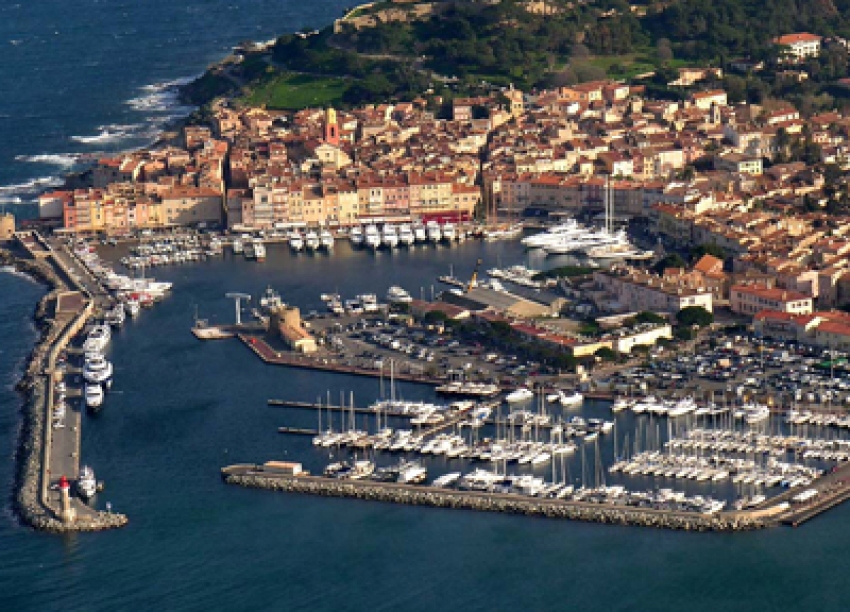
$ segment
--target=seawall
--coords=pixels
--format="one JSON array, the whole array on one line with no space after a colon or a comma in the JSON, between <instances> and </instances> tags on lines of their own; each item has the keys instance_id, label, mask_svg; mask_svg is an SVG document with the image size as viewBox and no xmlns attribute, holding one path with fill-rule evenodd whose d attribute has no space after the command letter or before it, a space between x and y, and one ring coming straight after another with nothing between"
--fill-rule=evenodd
<instances>
[{"instance_id":1,"label":"seawall","mask_svg":"<svg viewBox=\"0 0 850 612\"><path fill-rule=\"evenodd\" d=\"M420 506L461 509L621 525L629 525L689 531L745 531L763 528L776 524L772 519L753 518L737 513L723 513L711 516L694 513L678 512L524 497L514 495L481 493L381 482L341 480L307 476L293 476L265 473L258 466L236 465L222 468L222 478L226 483L246 487L330 497L343 497L374 501Z\"/></svg>"}]
</instances>

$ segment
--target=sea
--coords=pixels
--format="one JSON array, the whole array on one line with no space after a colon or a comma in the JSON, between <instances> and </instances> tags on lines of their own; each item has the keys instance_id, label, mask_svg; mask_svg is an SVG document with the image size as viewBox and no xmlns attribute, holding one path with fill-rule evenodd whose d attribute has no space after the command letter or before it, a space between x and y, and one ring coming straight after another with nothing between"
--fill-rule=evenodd
<instances>
[{"instance_id":1,"label":"sea","mask_svg":"<svg viewBox=\"0 0 850 612\"><path fill-rule=\"evenodd\" d=\"M156 269L156 278L174 282L173 295L117 332L107 355L115 364L115 384L100 415L83 419L83 459L106 485L93 503L128 514L129 526L112 532L58 536L37 533L19 523L11 510L21 399L14 388L36 336L31 315L45 288L20 275L0 268L0 450L8 458L0 464L0 611L230 610L389 611L710 611L771 612L789 610L846 611L849 591L844 571L850 548L850 505L842 506L804 526L738 534L697 534L291 495L225 486L218 468L231 463L291 459L315 470L334 458L315 451L308 438L278 434L278 426L313 427L317 414L268 406L269 398L308 400L353 393L358 407L378 398L382 389L378 380L263 365L238 341L200 343L188 332L196 314L215 323L233 321L233 304L224 294L236 291L259 295L268 285L305 312L322 308L320 293L383 293L394 283L427 298L439 274L469 275L480 257L485 267L521 263L542 267L556 264L524 255L516 243L466 243L456 248L424 248L371 255L341 244L332 256L292 255L285 246L272 246L263 265L227 255L216 261ZM0 5L0 143L0 205L23 216L39 186L55 183L80 154L112 153L149 142L165 119L188 112L175 101L173 85L197 74L243 39L265 40L285 31L324 26L343 11L341 1L235 0L42 2ZM415 399L436 399L430 387L401 383L397 393ZM587 403L588 416L606 416L605 404ZM586 476L574 457L570 478ZM428 466L435 472L450 468L436 459ZM595 472L594 456L587 454L587 472Z\"/></svg>"}]
</instances>

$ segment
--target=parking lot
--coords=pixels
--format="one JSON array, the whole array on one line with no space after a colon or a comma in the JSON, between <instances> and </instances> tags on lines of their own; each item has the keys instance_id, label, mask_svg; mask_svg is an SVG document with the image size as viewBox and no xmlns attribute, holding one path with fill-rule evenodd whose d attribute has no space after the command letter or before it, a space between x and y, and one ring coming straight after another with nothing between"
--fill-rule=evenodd
<instances>
[{"instance_id":1,"label":"parking lot","mask_svg":"<svg viewBox=\"0 0 850 612\"><path fill-rule=\"evenodd\" d=\"M850 372L846 353L801 345L793 341L763 339L748 335L726 335L720 334L697 343L691 352L668 355L663 351L652 351L644 364L622 370L611 376L608 382L613 390L620 393L650 393L680 395L690 394L701 397L714 395L717 400L771 399L775 404L785 407L809 405L822 408L850 406Z\"/></svg>"}]
</instances>

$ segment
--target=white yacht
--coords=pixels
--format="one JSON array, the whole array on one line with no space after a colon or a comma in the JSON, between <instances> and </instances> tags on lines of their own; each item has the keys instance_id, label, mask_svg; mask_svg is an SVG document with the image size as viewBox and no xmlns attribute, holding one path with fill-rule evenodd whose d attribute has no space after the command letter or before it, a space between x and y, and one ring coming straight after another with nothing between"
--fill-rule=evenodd
<instances>
[{"instance_id":1,"label":"white yacht","mask_svg":"<svg viewBox=\"0 0 850 612\"><path fill-rule=\"evenodd\" d=\"M588 231L585 227L580 225L575 219L569 219L564 223L550 228L545 232L523 238L521 242L526 248L540 248L558 241L566 237L579 235Z\"/></svg>"},{"instance_id":2,"label":"white yacht","mask_svg":"<svg viewBox=\"0 0 850 612\"><path fill-rule=\"evenodd\" d=\"M91 359L87 360L83 369L83 377L86 382L94 384L101 384L110 385L113 372L113 365L101 355L96 355Z\"/></svg>"},{"instance_id":3,"label":"white yacht","mask_svg":"<svg viewBox=\"0 0 850 612\"><path fill-rule=\"evenodd\" d=\"M426 242L428 238L426 227L420 224L416 224L413 229L414 238L416 242Z\"/></svg>"},{"instance_id":4,"label":"white yacht","mask_svg":"<svg viewBox=\"0 0 850 612\"><path fill-rule=\"evenodd\" d=\"M304 239L300 232L296 231L291 232L289 236L289 245L292 250L298 252L304 249Z\"/></svg>"},{"instance_id":5,"label":"white yacht","mask_svg":"<svg viewBox=\"0 0 850 612\"><path fill-rule=\"evenodd\" d=\"M373 224L369 224L365 229L364 236L364 245L373 250L377 250L381 244L381 236L377 227Z\"/></svg>"},{"instance_id":6,"label":"white yacht","mask_svg":"<svg viewBox=\"0 0 850 612\"><path fill-rule=\"evenodd\" d=\"M140 314L141 308L139 300L131 297L125 301L125 308L128 314L131 318L135 318Z\"/></svg>"},{"instance_id":7,"label":"white yacht","mask_svg":"<svg viewBox=\"0 0 850 612\"><path fill-rule=\"evenodd\" d=\"M436 243L440 241L442 237L442 233L439 224L435 221L429 221L426 226L427 239L430 242Z\"/></svg>"},{"instance_id":8,"label":"white yacht","mask_svg":"<svg viewBox=\"0 0 850 612\"><path fill-rule=\"evenodd\" d=\"M320 244L319 238L315 231L311 230L305 234L304 244L307 251L313 251L317 250Z\"/></svg>"},{"instance_id":9,"label":"white yacht","mask_svg":"<svg viewBox=\"0 0 850 612\"><path fill-rule=\"evenodd\" d=\"M353 226L349 234L349 239L353 247L359 247L363 245L364 239L363 229L359 226Z\"/></svg>"},{"instance_id":10,"label":"white yacht","mask_svg":"<svg viewBox=\"0 0 850 612\"><path fill-rule=\"evenodd\" d=\"M592 247L586 250L586 255L591 258L598 260L613 259L620 259L644 257L646 252L628 244L614 243L616 244L594 247ZM650 251L649 256L653 255Z\"/></svg>"},{"instance_id":11,"label":"white yacht","mask_svg":"<svg viewBox=\"0 0 850 612\"><path fill-rule=\"evenodd\" d=\"M111 338L111 333L108 325L97 325L90 331L83 345L84 352L102 352L108 344Z\"/></svg>"},{"instance_id":12,"label":"white yacht","mask_svg":"<svg viewBox=\"0 0 850 612\"><path fill-rule=\"evenodd\" d=\"M462 475L460 472L453 472L442 475L433 481L432 486L439 488L446 488L451 486L457 483L460 479Z\"/></svg>"},{"instance_id":13,"label":"white yacht","mask_svg":"<svg viewBox=\"0 0 850 612\"><path fill-rule=\"evenodd\" d=\"M86 406L95 410L101 407L104 399L104 393L100 384L85 384L84 394Z\"/></svg>"},{"instance_id":14,"label":"white yacht","mask_svg":"<svg viewBox=\"0 0 850 612\"><path fill-rule=\"evenodd\" d=\"M506 396L505 401L509 403L517 403L527 401L533 398L534 396L533 392L526 388L522 387L512 392Z\"/></svg>"},{"instance_id":15,"label":"white yacht","mask_svg":"<svg viewBox=\"0 0 850 612\"><path fill-rule=\"evenodd\" d=\"M320 247L328 251L332 251L336 242L332 233L326 229L322 229L320 233Z\"/></svg>"},{"instance_id":16,"label":"white yacht","mask_svg":"<svg viewBox=\"0 0 850 612\"><path fill-rule=\"evenodd\" d=\"M380 308L375 294L364 294L356 296L359 302L362 308L363 312L377 312Z\"/></svg>"},{"instance_id":17,"label":"white yacht","mask_svg":"<svg viewBox=\"0 0 850 612\"><path fill-rule=\"evenodd\" d=\"M264 244L261 239L258 238L253 241L254 257L259 263L265 261L266 257L266 249Z\"/></svg>"},{"instance_id":18,"label":"white yacht","mask_svg":"<svg viewBox=\"0 0 850 612\"><path fill-rule=\"evenodd\" d=\"M399 286L392 286L388 289L387 296L387 301L391 303L408 303L412 302L412 298L408 292Z\"/></svg>"},{"instance_id":19,"label":"white yacht","mask_svg":"<svg viewBox=\"0 0 850 612\"><path fill-rule=\"evenodd\" d=\"M382 244L390 249L394 248L398 245L399 241L399 237L397 232L395 226L388 224L383 225L382 238Z\"/></svg>"},{"instance_id":20,"label":"white yacht","mask_svg":"<svg viewBox=\"0 0 850 612\"><path fill-rule=\"evenodd\" d=\"M427 469L418 463L414 462L410 462L400 466L397 482L404 484L417 484L425 481L427 477Z\"/></svg>"},{"instance_id":21,"label":"white yacht","mask_svg":"<svg viewBox=\"0 0 850 612\"><path fill-rule=\"evenodd\" d=\"M410 246L416 241L414 233L409 224L404 224L400 226L398 233L398 238L399 244L406 246Z\"/></svg>"},{"instance_id":22,"label":"white yacht","mask_svg":"<svg viewBox=\"0 0 850 612\"><path fill-rule=\"evenodd\" d=\"M96 494L97 488L97 484L93 470L87 466L83 466L76 483L76 488L79 496L85 500L92 498Z\"/></svg>"},{"instance_id":23,"label":"white yacht","mask_svg":"<svg viewBox=\"0 0 850 612\"><path fill-rule=\"evenodd\" d=\"M447 223L442 226L442 234L441 238L443 242L452 243L457 237L457 233L455 225L451 223Z\"/></svg>"},{"instance_id":24,"label":"white yacht","mask_svg":"<svg viewBox=\"0 0 850 612\"><path fill-rule=\"evenodd\" d=\"M576 391L570 394L565 394L562 390L559 393L559 401L561 405L566 406L577 406L582 404L584 399L584 395Z\"/></svg>"}]
</instances>

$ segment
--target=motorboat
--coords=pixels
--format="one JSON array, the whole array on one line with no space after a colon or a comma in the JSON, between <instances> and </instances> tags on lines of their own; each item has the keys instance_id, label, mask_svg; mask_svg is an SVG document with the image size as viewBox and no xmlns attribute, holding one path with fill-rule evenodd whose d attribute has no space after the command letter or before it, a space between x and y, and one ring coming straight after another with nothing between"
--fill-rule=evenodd
<instances>
[{"instance_id":1,"label":"motorboat","mask_svg":"<svg viewBox=\"0 0 850 612\"><path fill-rule=\"evenodd\" d=\"M103 402L104 396L103 387L99 384L86 384L84 391L85 402L87 407L95 410L95 411L101 407Z\"/></svg>"},{"instance_id":2,"label":"motorboat","mask_svg":"<svg viewBox=\"0 0 850 612\"><path fill-rule=\"evenodd\" d=\"M311 230L306 233L304 240L304 245L307 251L314 251L318 249L320 245L320 242L318 234L317 235L315 231Z\"/></svg>"},{"instance_id":3,"label":"motorboat","mask_svg":"<svg viewBox=\"0 0 850 612\"><path fill-rule=\"evenodd\" d=\"M373 224L369 224L365 229L364 236L364 245L373 250L377 250L381 244L381 235L377 227Z\"/></svg>"},{"instance_id":4,"label":"motorboat","mask_svg":"<svg viewBox=\"0 0 850 612\"><path fill-rule=\"evenodd\" d=\"M94 358L87 360L83 369L83 377L86 382L93 384L101 384L110 385L113 373L113 365L101 355L96 355Z\"/></svg>"},{"instance_id":5,"label":"motorboat","mask_svg":"<svg viewBox=\"0 0 850 612\"><path fill-rule=\"evenodd\" d=\"M441 238L443 242L450 243L454 241L457 237L457 233L455 225L451 223L447 223L442 226L442 236Z\"/></svg>"},{"instance_id":6,"label":"motorboat","mask_svg":"<svg viewBox=\"0 0 850 612\"><path fill-rule=\"evenodd\" d=\"M413 227L414 238L416 242L425 242L428 240L428 236L426 228L422 224L418 224Z\"/></svg>"},{"instance_id":7,"label":"motorboat","mask_svg":"<svg viewBox=\"0 0 850 612\"><path fill-rule=\"evenodd\" d=\"M139 300L131 297L126 300L124 304L128 315L132 318L134 318L139 315L141 308Z\"/></svg>"},{"instance_id":8,"label":"motorboat","mask_svg":"<svg viewBox=\"0 0 850 612\"><path fill-rule=\"evenodd\" d=\"M294 230L289 236L289 246L293 251L298 252L304 249L305 244L304 239L300 232Z\"/></svg>"},{"instance_id":9,"label":"motorboat","mask_svg":"<svg viewBox=\"0 0 850 612\"><path fill-rule=\"evenodd\" d=\"M330 251L333 250L335 243L334 237L332 233L326 229L322 229L319 236L320 242L320 248Z\"/></svg>"},{"instance_id":10,"label":"motorboat","mask_svg":"<svg viewBox=\"0 0 850 612\"><path fill-rule=\"evenodd\" d=\"M359 247L363 245L364 241L364 236L363 229L359 226L353 226L349 234L349 239L353 247Z\"/></svg>"},{"instance_id":11,"label":"motorboat","mask_svg":"<svg viewBox=\"0 0 850 612\"><path fill-rule=\"evenodd\" d=\"M416 462L409 462L400 466L397 482L404 484L418 484L424 482L427 477L427 468Z\"/></svg>"},{"instance_id":12,"label":"motorboat","mask_svg":"<svg viewBox=\"0 0 850 612\"><path fill-rule=\"evenodd\" d=\"M584 395L576 391L570 394L567 394L560 390L559 395L559 400L562 406L576 406L581 405L584 399Z\"/></svg>"},{"instance_id":13,"label":"motorboat","mask_svg":"<svg viewBox=\"0 0 850 612\"><path fill-rule=\"evenodd\" d=\"M426 225L426 230L428 242L437 243L442 239L442 233L439 224L435 221L429 221Z\"/></svg>"},{"instance_id":14,"label":"motorboat","mask_svg":"<svg viewBox=\"0 0 850 612\"><path fill-rule=\"evenodd\" d=\"M235 254L239 254L243 253L244 249L244 244L240 238L235 238L232 242L232 252Z\"/></svg>"},{"instance_id":15,"label":"motorboat","mask_svg":"<svg viewBox=\"0 0 850 612\"><path fill-rule=\"evenodd\" d=\"M122 303L118 303L113 309L106 313L104 318L106 323L114 327L118 328L122 326L126 319L125 309Z\"/></svg>"},{"instance_id":16,"label":"motorboat","mask_svg":"<svg viewBox=\"0 0 850 612\"><path fill-rule=\"evenodd\" d=\"M111 332L108 325L95 325L89 333L83 345L84 352L102 352L108 344L111 338Z\"/></svg>"},{"instance_id":17,"label":"motorboat","mask_svg":"<svg viewBox=\"0 0 850 612\"><path fill-rule=\"evenodd\" d=\"M412 298L408 292L399 286L392 286L388 289L387 296L387 301L391 303L402 303L407 304L412 302Z\"/></svg>"},{"instance_id":18,"label":"motorboat","mask_svg":"<svg viewBox=\"0 0 850 612\"><path fill-rule=\"evenodd\" d=\"M391 249L395 248L399 242L399 237L395 227L390 224L384 224L382 232L382 244L388 248Z\"/></svg>"},{"instance_id":19,"label":"motorboat","mask_svg":"<svg viewBox=\"0 0 850 612\"><path fill-rule=\"evenodd\" d=\"M509 403L517 403L527 401L533 398L534 396L533 392L528 389L524 387L521 387L512 392L505 397L505 401Z\"/></svg>"},{"instance_id":20,"label":"motorboat","mask_svg":"<svg viewBox=\"0 0 850 612\"><path fill-rule=\"evenodd\" d=\"M402 224L398 231L398 241L400 245L406 246L410 246L414 243L416 239L414 233L409 224Z\"/></svg>"},{"instance_id":21,"label":"motorboat","mask_svg":"<svg viewBox=\"0 0 850 612\"><path fill-rule=\"evenodd\" d=\"M85 500L91 499L97 493L97 482L93 470L87 466L82 466L79 476L76 482L76 489L79 496Z\"/></svg>"}]
</instances>

